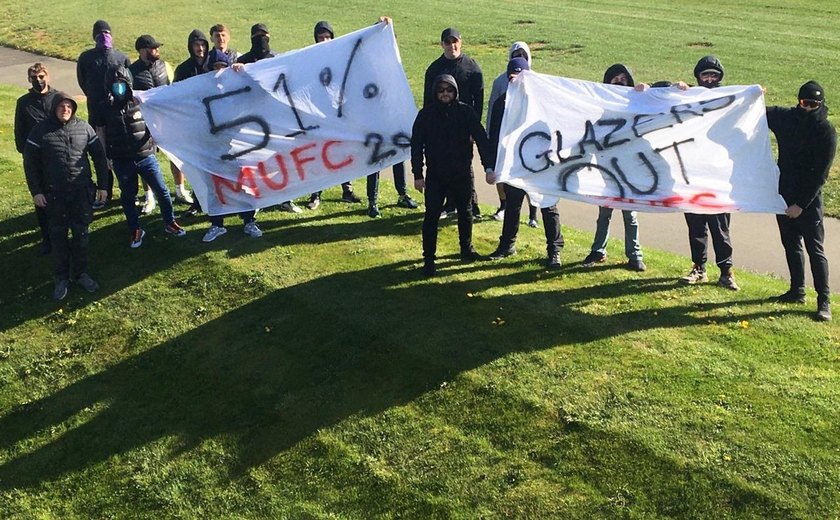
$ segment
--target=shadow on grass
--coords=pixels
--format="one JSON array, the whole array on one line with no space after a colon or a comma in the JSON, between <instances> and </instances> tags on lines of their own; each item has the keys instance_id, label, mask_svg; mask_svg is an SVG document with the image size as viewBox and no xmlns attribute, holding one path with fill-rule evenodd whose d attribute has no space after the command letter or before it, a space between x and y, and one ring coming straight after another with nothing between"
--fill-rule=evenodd
<instances>
[{"instance_id":1,"label":"shadow on grass","mask_svg":"<svg viewBox=\"0 0 840 520\"><path fill-rule=\"evenodd\" d=\"M210 251L226 251L230 258L256 253L272 248L303 244L325 244L364 237L417 236L419 258L422 211L392 214L382 219L342 220L342 217L360 216L362 210L354 209L337 213L313 214L292 217L274 211L261 214L258 221L265 234L261 239L253 239L242 234L242 221L235 214L226 218L227 234L210 243L203 243L202 238L209 223L206 216L182 220L190 229L186 236L177 238L165 234L159 213L142 217L141 224L146 232L143 246L137 249L129 249L129 232L120 209L113 205L103 213L97 213L96 220L91 227L89 261L91 275L100 282L101 288L96 294L90 295L72 287L67 301L59 302L52 301L52 257L38 255L40 236L34 231L0 242L0 257L3 266L18 267L15 276L0 277L0 333L29 320L45 316L66 305L82 306L90 301L104 298L161 271ZM34 215L23 215L0 224L0 229L18 231L32 225L27 217L34 219Z\"/></svg>"},{"instance_id":2,"label":"shadow on grass","mask_svg":"<svg viewBox=\"0 0 840 520\"><path fill-rule=\"evenodd\" d=\"M581 301L657 293L673 289L673 279L635 279L600 285L596 295L591 287L560 291L539 289L522 294L485 295L500 288L532 283L540 273L516 271L480 279L463 279L461 274L484 265L452 266L438 278L422 282L410 261L353 272L339 273L276 291L182 335L0 418L0 447L8 453L26 452L0 466L0 489L35 486L168 437L177 437L186 452L206 439L221 436L236 441L239 458L225 469L233 478L283 452L310 435L354 415L372 415L413 400L462 373L509 354L586 343L632 331L663 327L688 327L707 323L695 305L673 305L653 316L649 309L630 310L596 318L578 309ZM65 423L79 423L58 437L29 451L24 448L38 433ZM719 322L753 319L773 313L737 313L737 309ZM102 411L85 421L74 416L99 403L106 403ZM505 309L506 327L491 326L501 307ZM728 302L703 307L739 305Z\"/></svg>"}]
</instances>

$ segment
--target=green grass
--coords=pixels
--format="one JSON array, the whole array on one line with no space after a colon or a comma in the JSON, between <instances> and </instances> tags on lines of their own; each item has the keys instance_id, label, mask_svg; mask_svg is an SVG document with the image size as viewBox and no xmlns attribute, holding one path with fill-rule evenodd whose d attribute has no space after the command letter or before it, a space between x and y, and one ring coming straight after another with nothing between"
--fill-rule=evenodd
<instances>
[{"instance_id":1,"label":"green grass","mask_svg":"<svg viewBox=\"0 0 840 520\"><path fill-rule=\"evenodd\" d=\"M240 224L211 245L200 242L205 220L187 221L188 237L177 239L163 234L158 214L142 219L149 234L142 248L130 251L123 216L114 208L99 214L91 229L92 271L103 287L95 297L73 290L65 303L51 302L50 263L37 255L37 235L16 153L6 137L0 143L0 257L6 270L0 290L0 517L20 518L837 518L840 513L840 383L840 326L812 322L813 292L806 307L765 304L763 299L786 288L784 281L743 273L740 293L675 284L685 260L651 250L646 257L651 270L641 276L612 263L588 271L572 263L558 272L542 271L542 231L522 227L517 255L503 262L465 265L446 257L435 280L418 276L421 212L387 207L383 220L369 220L358 207L338 202L338 190L328 190L322 210L296 215L267 211L259 215L266 235L258 241L239 235ZM592 236L567 229L565 259L583 258ZM496 244L499 224L487 222L476 225L476 246L486 253ZM457 251L456 226L444 225L439 243L443 256ZM10 110L19 90L0 86L0 107ZM622 243L612 241L610 257L621 258ZM383 199L396 200L390 185L384 185ZM9 121L1 121L0 132L10 134Z\"/></svg>"},{"instance_id":2,"label":"green grass","mask_svg":"<svg viewBox=\"0 0 840 520\"><path fill-rule=\"evenodd\" d=\"M249 240L232 218L229 233L212 244L200 243L206 220L184 221L189 235L181 240L163 234L158 214L143 219L148 236L141 249L130 251L124 218L116 207L99 214L91 229L91 271L103 286L95 297L72 290L65 303L52 302L49 261L38 256L34 217L11 135L11 115L19 89L0 86L0 159L0 351L0 518L35 518L840 518L840 326L813 323L814 293L806 307L763 303L788 285L781 280L739 272L740 292L676 285L686 260L646 249L649 271L639 276L612 263L587 271L570 261L586 254L592 236L566 228L565 268L549 273L539 267L545 249L541 230L521 229L517 256L501 262L462 265L452 258L442 260L439 278L424 280L418 275L421 213L385 206L383 220L369 220L360 208L337 202L339 191L328 189L322 209L296 216L267 210L258 216L266 236ZM4 2L0 41L74 58L86 45L94 18L108 19L122 48L129 49L136 33L150 32L165 43L164 58L176 64L185 50L179 43L194 26L208 28L222 12L240 50L253 20L270 24L275 49L286 50L309 42L312 24L326 17L342 32L369 23L380 13L394 15L404 62L416 93L426 64L439 52L434 43L441 28L453 22L467 37L466 48L489 71L501 70L509 41L544 42L535 55L538 70L596 80L610 62L627 61L641 79L686 78L698 56L710 51L722 56L730 83L760 82L769 88L769 103L788 103L803 80L814 77L837 93L835 4L713 3L635 2L586 3L490 2L412 4L352 2L286 4L170 3L157 14L137 3L85 5L72 1L44 7ZM475 226L476 247L487 253L496 245L500 225L485 221ZM439 241L441 255L457 252L456 228L446 224ZM612 240L609 258L622 258L623 243ZM390 185L383 185L383 201L396 200Z\"/></svg>"}]
</instances>

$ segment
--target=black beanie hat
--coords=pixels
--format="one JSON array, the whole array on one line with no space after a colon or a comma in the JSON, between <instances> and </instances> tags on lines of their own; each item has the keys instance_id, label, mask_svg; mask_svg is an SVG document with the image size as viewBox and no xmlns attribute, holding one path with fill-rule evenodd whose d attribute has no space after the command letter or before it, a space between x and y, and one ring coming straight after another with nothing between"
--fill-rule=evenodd
<instances>
[{"instance_id":1,"label":"black beanie hat","mask_svg":"<svg viewBox=\"0 0 840 520\"><path fill-rule=\"evenodd\" d=\"M99 33L106 32L111 33L111 28L107 21L102 20L98 20L93 24L92 35L94 39Z\"/></svg>"},{"instance_id":2,"label":"black beanie hat","mask_svg":"<svg viewBox=\"0 0 840 520\"><path fill-rule=\"evenodd\" d=\"M824 91L820 84L814 80L810 80L801 86L799 90L798 99L807 99L820 101L824 101Z\"/></svg>"}]
</instances>

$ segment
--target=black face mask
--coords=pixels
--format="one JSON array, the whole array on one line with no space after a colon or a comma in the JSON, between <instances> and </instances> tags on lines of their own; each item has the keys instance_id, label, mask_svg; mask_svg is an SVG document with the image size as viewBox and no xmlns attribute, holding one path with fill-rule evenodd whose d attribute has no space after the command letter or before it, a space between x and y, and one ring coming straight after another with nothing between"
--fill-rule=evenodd
<instances>
[{"instance_id":1,"label":"black face mask","mask_svg":"<svg viewBox=\"0 0 840 520\"><path fill-rule=\"evenodd\" d=\"M266 35L258 35L251 38L252 45L252 49L260 52L264 54L268 53L270 51L269 42L269 37Z\"/></svg>"},{"instance_id":2,"label":"black face mask","mask_svg":"<svg viewBox=\"0 0 840 520\"><path fill-rule=\"evenodd\" d=\"M42 92L46 86L46 81L36 78L32 78L31 81L32 88L37 92Z\"/></svg>"}]
</instances>

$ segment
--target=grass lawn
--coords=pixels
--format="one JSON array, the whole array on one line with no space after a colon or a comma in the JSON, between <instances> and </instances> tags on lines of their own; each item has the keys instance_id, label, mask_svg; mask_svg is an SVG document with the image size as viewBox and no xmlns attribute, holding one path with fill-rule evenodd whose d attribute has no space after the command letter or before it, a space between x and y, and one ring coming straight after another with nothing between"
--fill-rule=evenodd
<instances>
[{"instance_id":1,"label":"grass lawn","mask_svg":"<svg viewBox=\"0 0 840 520\"><path fill-rule=\"evenodd\" d=\"M91 272L103 287L93 296L73 288L64 303L51 301L51 262L37 254L39 236L12 136L11 115L20 90L0 84L0 188L0 377L0 518L667 518L840 519L840 323L814 323L815 294L809 291L807 306L768 304L765 299L788 288L784 280L738 272L742 291L677 285L686 260L646 248L647 273L633 273L612 262L587 270L572 262L555 272L543 271L543 231L521 227L516 256L497 263L461 264L457 259L457 232L452 222L442 225L439 276L428 281L419 275L421 211L397 209L391 184L382 182L383 219L369 220L363 207L340 203L338 189L327 190L320 210L295 215L268 210L258 215L264 238L245 238L236 219L228 219L229 233L209 245L201 242L207 218L184 220L186 238L166 236L158 212L141 220L148 234L141 249L131 250L123 215L115 205L98 214L91 228ZM769 88L768 103L792 103L799 85L813 76L836 93L839 5L769 2L589 2L337 2L269 4L191 3L176 0L160 7L126 2L91 5L72 0L45 7L1 0L0 42L74 58L88 43L93 20L108 19L123 50L143 31L165 42L164 58L177 64L186 50L180 43L194 26L209 28L222 12L241 51L251 22L267 22L277 51L308 44L315 20L329 19L338 31L354 29L386 13L394 16L409 79L418 94L424 68L437 54L439 29L456 24L466 37L465 48L489 71L501 71L511 40L535 42L537 70L596 80L609 63L627 61L641 79L687 78L697 58L710 51L722 57L730 84L760 82ZM475 226L475 247L486 254L496 246L501 225L487 220ZM567 228L564 259L583 258L593 237ZM609 258L622 258L623 243L611 240Z\"/></svg>"},{"instance_id":2,"label":"grass lawn","mask_svg":"<svg viewBox=\"0 0 840 520\"><path fill-rule=\"evenodd\" d=\"M49 261L37 255L38 238L7 119L0 124L0 257L7 274L0 280L0 517L7 518L834 518L840 515L840 326L812 322L813 292L806 307L763 303L765 297L784 291L785 281L743 273L741 292L676 285L685 260L649 250L649 272L639 275L612 263L588 271L573 263L554 273L542 270L543 233L522 226L517 256L498 263L461 264L453 257L442 260L439 277L427 281L419 276L421 212L384 207L385 219L369 220L360 207L338 202L339 191L328 190L321 210L297 215L268 211L259 214L265 237L249 240L231 218L230 232L210 245L201 242L205 219L186 220L186 238L165 236L158 214L142 219L148 234L141 249L131 251L122 213L114 207L98 214L91 231L92 272L103 287L94 297L73 288L66 302L52 302ZM476 225L476 247L488 253L496 243L500 224L488 221ZM566 258L582 258L592 237L567 229ZM442 255L457 252L456 226L446 224L439 240ZM0 86L0 108L10 111L19 90ZM622 243L611 242L611 258L621 258ZM396 201L390 185L384 185L383 200Z\"/></svg>"}]
</instances>

